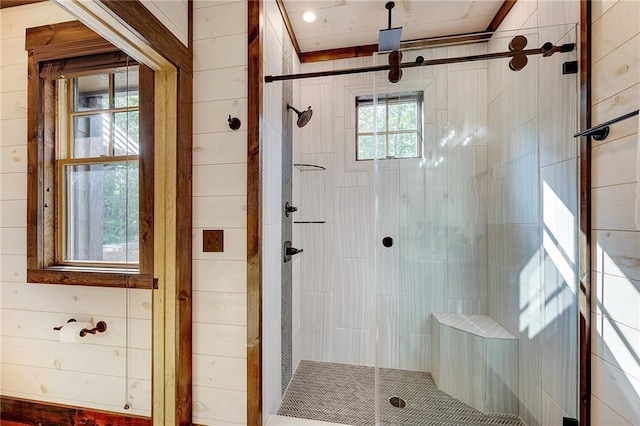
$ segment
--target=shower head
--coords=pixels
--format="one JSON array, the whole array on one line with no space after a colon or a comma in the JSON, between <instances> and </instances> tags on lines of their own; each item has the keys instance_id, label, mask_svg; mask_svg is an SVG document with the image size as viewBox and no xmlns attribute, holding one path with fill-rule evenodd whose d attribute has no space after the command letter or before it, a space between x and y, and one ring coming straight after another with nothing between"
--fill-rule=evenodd
<instances>
[{"instance_id":1,"label":"shower head","mask_svg":"<svg viewBox=\"0 0 640 426\"><path fill-rule=\"evenodd\" d=\"M402 32L402 27L394 28L391 27L392 14L392 10L396 4L392 1L390 1L385 4L385 7L388 11L388 28L379 30L378 52L393 50L398 50L400 45L401 38Z\"/></svg>"},{"instance_id":2,"label":"shower head","mask_svg":"<svg viewBox=\"0 0 640 426\"><path fill-rule=\"evenodd\" d=\"M310 120L312 116L313 112L310 105L306 110L302 111L299 111L295 108L287 104L287 109L289 109L294 110L298 117L297 122L297 126L301 128L305 126Z\"/></svg>"}]
</instances>

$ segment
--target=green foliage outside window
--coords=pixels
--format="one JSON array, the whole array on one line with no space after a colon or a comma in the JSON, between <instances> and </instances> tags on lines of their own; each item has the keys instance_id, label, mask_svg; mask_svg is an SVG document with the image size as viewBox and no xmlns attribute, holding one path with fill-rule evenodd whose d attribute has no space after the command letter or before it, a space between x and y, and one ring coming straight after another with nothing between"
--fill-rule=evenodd
<instances>
[{"instance_id":1,"label":"green foliage outside window","mask_svg":"<svg viewBox=\"0 0 640 426\"><path fill-rule=\"evenodd\" d=\"M389 96L380 99L374 104L373 99L366 97L357 98L357 128L356 137L357 151L356 160L363 160L394 158L414 158L420 156L422 117L422 93L412 93Z\"/></svg>"}]
</instances>

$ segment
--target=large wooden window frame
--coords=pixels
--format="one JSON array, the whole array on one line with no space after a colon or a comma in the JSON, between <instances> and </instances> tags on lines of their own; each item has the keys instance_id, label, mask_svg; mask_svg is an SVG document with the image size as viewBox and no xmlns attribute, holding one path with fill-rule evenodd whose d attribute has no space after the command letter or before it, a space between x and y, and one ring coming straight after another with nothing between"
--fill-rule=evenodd
<instances>
[{"instance_id":1,"label":"large wooden window frame","mask_svg":"<svg viewBox=\"0 0 640 426\"><path fill-rule=\"evenodd\" d=\"M154 71L139 64L140 126L139 185L140 190L139 207L139 247L140 253L138 269L67 266L57 261L55 231L59 199L56 195L60 177L55 164L57 144L65 142L57 140L57 79L85 73L106 72L129 63L129 59L114 46L78 21L27 29L26 48L28 52L28 109L27 126L28 130L27 233L27 282L32 283L81 285L136 288L152 288L154 249L153 241L154 175L154 146L153 142L154 126Z\"/></svg>"}]
</instances>

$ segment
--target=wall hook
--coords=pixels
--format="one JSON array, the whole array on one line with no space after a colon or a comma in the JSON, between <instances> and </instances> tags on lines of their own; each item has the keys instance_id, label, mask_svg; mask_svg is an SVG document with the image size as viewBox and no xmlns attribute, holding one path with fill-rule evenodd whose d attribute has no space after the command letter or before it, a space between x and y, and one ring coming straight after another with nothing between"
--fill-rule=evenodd
<instances>
[{"instance_id":1,"label":"wall hook","mask_svg":"<svg viewBox=\"0 0 640 426\"><path fill-rule=\"evenodd\" d=\"M238 130L241 126L241 121L237 117L233 117L233 119L230 114L228 118L229 127L233 130Z\"/></svg>"}]
</instances>

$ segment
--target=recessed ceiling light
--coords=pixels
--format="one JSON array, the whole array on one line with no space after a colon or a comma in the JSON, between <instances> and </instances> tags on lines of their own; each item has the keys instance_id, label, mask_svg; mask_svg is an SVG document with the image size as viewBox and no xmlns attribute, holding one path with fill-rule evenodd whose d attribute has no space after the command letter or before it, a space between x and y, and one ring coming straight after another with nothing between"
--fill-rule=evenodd
<instances>
[{"instance_id":1,"label":"recessed ceiling light","mask_svg":"<svg viewBox=\"0 0 640 426\"><path fill-rule=\"evenodd\" d=\"M303 15L303 20L308 23L314 22L316 18L316 16L314 12L312 11L305 11Z\"/></svg>"}]
</instances>

